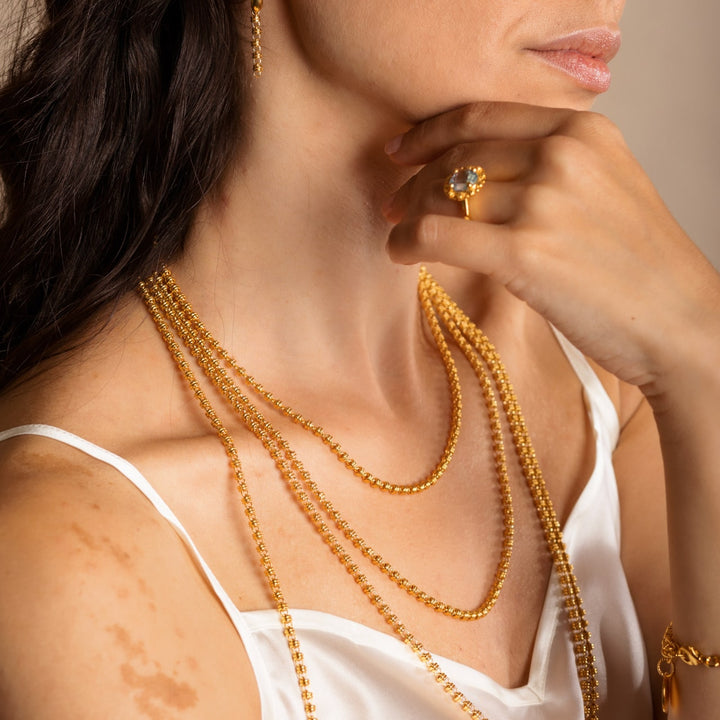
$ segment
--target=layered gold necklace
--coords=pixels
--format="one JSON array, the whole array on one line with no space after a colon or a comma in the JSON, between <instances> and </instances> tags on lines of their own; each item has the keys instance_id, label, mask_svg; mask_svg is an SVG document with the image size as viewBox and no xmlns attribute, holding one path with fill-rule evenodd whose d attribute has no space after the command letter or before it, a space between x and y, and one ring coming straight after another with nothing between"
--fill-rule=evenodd
<instances>
[{"instance_id":1,"label":"layered gold necklace","mask_svg":"<svg viewBox=\"0 0 720 720\"><path fill-rule=\"evenodd\" d=\"M536 507L561 588L568 619L586 720L598 718L597 670L578 585L564 547L560 526L543 480L520 408L504 367L492 344L423 268L420 272L418 291L421 305L445 369L452 405L450 428L442 456L432 471L418 483L404 485L381 480L354 461L331 435L278 399L249 374L218 343L196 315L167 268L139 285L153 320L174 359L225 448L268 588L275 604L293 662L307 720L317 720L305 662L277 574L272 563L235 444L205 394L175 337L180 340L212 383L266 449L296 501L326 544L397 636L408 645L455 703L474 720L488 720L441 670L439 664L385 602L333 532L328 521L384 575L404 591L433 610L461 620L475 620L485 616L496 603L508 571L513 545L514 521L502 427L497 398L499 397L523 474ZM502 548L492 584L478 608L460 609L423 591L392 566L354 530L311 477L284 438L251 401L234 377L264 402L319 438L354 475L381 491L409 495L427 490L441 478L453 455L460 431L462 403L457 370L444 334L448 333L473 368L483 393L489 421L504 524Z\"/></svg>"}]
</instances>

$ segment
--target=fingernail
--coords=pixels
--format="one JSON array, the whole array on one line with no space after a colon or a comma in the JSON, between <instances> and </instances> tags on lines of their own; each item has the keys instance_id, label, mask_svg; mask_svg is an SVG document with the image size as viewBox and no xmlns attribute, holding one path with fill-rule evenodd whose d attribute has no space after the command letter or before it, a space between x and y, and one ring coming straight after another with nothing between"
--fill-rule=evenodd
<instances>
[{"instance_id":1,"label":"fingernail","mask_svg":"<svg viewBox=\"0 0 720 720\"><path fill-rule=\"evenodd\" d=\"M400 134L387 142L384 149L387 155L391 155L395 153L400 147L403 138L403 134Z\"/></svg>"}]
</instances>

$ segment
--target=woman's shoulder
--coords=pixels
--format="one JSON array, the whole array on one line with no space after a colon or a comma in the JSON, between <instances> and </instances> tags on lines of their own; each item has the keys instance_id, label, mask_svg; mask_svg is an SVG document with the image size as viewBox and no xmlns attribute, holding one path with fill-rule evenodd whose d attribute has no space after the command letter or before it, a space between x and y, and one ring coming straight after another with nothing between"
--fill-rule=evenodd
<instances>
[{"instance_id":1,"label":"woman's shoulder","mask_svg":"<svg viewBox=\"0 0 720 720\"><path fill-rule=\"evenodd\" d=\"M30 610L37 602L47 620L59 601L73 598L82 603L87 597L79 589L101 584L111 574L115 576L114 585L127 581L149 561L151 554L167 534L162 524L119 479L113 468L67 445L34 435L23 435L4 440L0 445L0 562L5 580L1 603L18 603L16 610ZM110 596L103 602L113 604ZM0 611L0 618L8 616Z\"/></svg>"},{"instance_id":2,"label":"woman's shoulder","mask_svg":"<svg viewBox=\"0 0 720 720\"><path fill-rule=\"evenodd\" d=\"M0 399L0 431L37 422L46 436L22 434L0 441L0 703L17 720L31 719L171 717L183 710L183 717L243 717L243 708L254 708L252 674L239 637L228 630L228 618L213 597L178 535L124 474L121 455L135 462L138 447L151 455L162 445L156 441L165 418L157 393L169 394L164 373L142 372L153 357L145 340L137 336L115 353L109 343L86 346L80 354L70 355ZM239 703L219 681L229 664L249 678L232 689L244 688L248 699ZM105 448L105 457L95 457L92 450ZM80 442L68 444L67 430ZM64 428L45 433L50 425Z\"/></svg>"},{"instance_id":3,"label":"woman's shoulder","mask_svg":"<svg viewBox=\"0 0 720 720\"><path fill-rule=\"evenodd\" d=\"M35 720L96 717L134 718L144 714L153 717L171 717L173 712L184 711L184 717L227 717L232 700L220 685L220 659L242 668L247 662L238 638L227 632L227 619L212 598L176 533L113 467L48 438L24 436L0 442L0 701L13 718ZM207 639L217 637L218 659L202 655ZM235 717L242 717L243 704L236 704ZM223 712L218 697L227 704Z\"/></svg>"},{"instance_id":4,"label":"woman's shoulder","mask_svg":"<svg viewBox=\"0 0 720 720\"><path fill-rule=\"evenodd\" d=\"M71 706L93 692L91 685L98 681L109 687L109 696L113 696L111 679L102 672L106 664L93 659L116 656L113 626L143 625L146 614L138 603L137 585L148 572L152 552L162 534L151 518L144 515L109 478L111 469L92 459L75 455L70 449L43 438L28 436L5 440L0 445L0 567L3 591L0 595L0 658L13 658L12 666L3 667L1 697L12 708L11 717L59 717L60 692ZM100 716L114 716L113 706L95 704L99 698L92 700ZM43 693L30 692L39 677L43 677ZM75 717L87 717L86 710L77 704ZM86 682L93 672L93 683Z\"/></svg>"},{"instance_id":5,"label":"woman's shoulder","mask_svg":"<svg viewBox=\"0 0 720 720\"><path fill-rule=\"evenodd\" d=\"M71 617L96 615L95 606L114 609L127 604L124 588L136 587L143 575L159 580L163 566L160 558L177 553L174 533L114 464L92 452L92 448L112 450L123 456L150 428L143 416L139 393L126 357L117 359L96 344L88 343L77 353L70 353L18 384L0 398L0 572L6 578L0 598L0 621L28 612L38 616L26 627L35 634L60 622L66 612Z\"/></svg>"}]
</instances>

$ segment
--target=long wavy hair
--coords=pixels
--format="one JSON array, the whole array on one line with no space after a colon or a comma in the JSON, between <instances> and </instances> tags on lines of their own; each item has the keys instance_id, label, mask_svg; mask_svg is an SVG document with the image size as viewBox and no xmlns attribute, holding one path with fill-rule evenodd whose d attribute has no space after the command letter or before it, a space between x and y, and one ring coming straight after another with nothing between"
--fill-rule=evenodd
<instances>
[{"instance_id":1,"label":"long wavy hair","mask_svg":"<svg viewBox=\"0 0 720 720\"><path fill-rule=\"evenodd\" d=\"M3 185L0 233L0 391L32 368L66 348L69 340L99 311L110 307L140 280L180 253L198 204L217 185L236 147L244 88L238 14L242 0L46 0L39 12L36 30L28 42L19 43L0 93L0 175Z\"/></svg>"}]
</instances>

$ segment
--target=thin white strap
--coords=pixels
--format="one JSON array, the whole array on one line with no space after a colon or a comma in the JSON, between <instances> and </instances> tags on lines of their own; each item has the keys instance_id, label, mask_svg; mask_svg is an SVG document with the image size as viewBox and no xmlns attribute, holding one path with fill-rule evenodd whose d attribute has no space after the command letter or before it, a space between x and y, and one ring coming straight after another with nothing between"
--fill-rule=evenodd
<instances>
[{"instance_id":1,"label":"thin white strap","mask_svg":"<svg viewBox=\"0 0 720 720\"><path fill-rule=\"evenodd\" d=\"M607 448L612 452L616 447L619 437L619 419L614 405L598 376L592 368L583 354L561 333L551 325L561 347L583 387L587 399L591 407L593 424L595 431L607 444Z\"/></svg>"},{"instance_id":2,"label":"thin white strap","mask_svg":"<svg viewBox=\"0 0 720 720\"><path fill-rule=\"evenodd\" d=\"M173 528L182 540L204 574L240 636L256 675L264 706L266 701L273 697L273 693L262 686L269 682L269 674L254 640L252 630L206 562L178 518L139 470L125 459L76 435L54 426L39 424L31 424L16 427L0 432L0 442L17 436L30 435L47 437L73 447L111 466L124 476L148 499L159 513ZM275 717L271 708L263 707L263 717Z\"/></svg>"}]
</instances>

